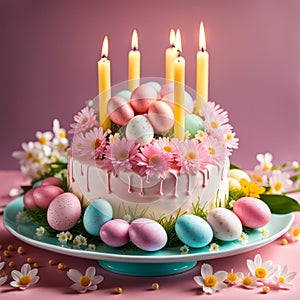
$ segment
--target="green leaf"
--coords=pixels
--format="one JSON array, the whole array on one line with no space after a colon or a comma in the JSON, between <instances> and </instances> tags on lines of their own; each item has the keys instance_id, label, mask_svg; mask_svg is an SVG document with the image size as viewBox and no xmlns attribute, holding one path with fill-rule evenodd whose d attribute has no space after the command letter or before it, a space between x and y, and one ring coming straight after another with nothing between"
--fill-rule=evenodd
<instances>
[{"instance_id":1,"label":"green leaf","mask_svg":"<svg viewBox=\"0 0 300 300\"><path fill-rule=\"evenodd\" d=\"M230 163L230 169L237 169L241 170L243 169L238 166L234 164Z\"/></svg>"},{"instance_id":2,"label":"green leaf","mask_svg":"<svg viewBox=\"0 0 300 300\"><path fill-rule=\"evenodd\" d=\"M260 198L260 199L266 203L269 207L272 213L277 214L285 214L297 211L300 211L300 204L294 199L290 197L283 195L262 194L261 193Z\"/></svg>"}]
</instances>

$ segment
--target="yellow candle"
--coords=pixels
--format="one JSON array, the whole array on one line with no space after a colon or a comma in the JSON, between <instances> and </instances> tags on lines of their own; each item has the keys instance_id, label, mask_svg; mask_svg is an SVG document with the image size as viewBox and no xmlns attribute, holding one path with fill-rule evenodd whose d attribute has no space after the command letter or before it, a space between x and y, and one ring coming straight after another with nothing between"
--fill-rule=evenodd
<instances>
[{"instance_id":1,"label":"yellow candle","mask_svg":"<svg viewBox=\"0 0 300 300\"><path fill-rule=\"evenodd\" d=\"M138 49L138 39L137 32L138 31L134 30L132 36L132 49L129 53L128 58L128 88L131 92L132 91L137 87L140 85L140 52Z\"/></svg>"},{"instance_id":2,"label":"yellow candle","mask_svg":"<svg viewBox=\"0 0 300 300\"><path fill-rule=\"evenodd\" d=\"M165 69L166 67L165 71L166 83L171 82L174 80L174 61L177 57L177 51L175 47L175 33L174 29L171 29L170 34L170 47L166 49L165 56L165 64L166 62Z\"/></svg>"},{"instance_id":3,"label":"yellow candle","mask_svg":"<svg viewBox=\"0 0 300 300\"><path fill-rule=\"evenodd\" d=\"M196 83L196 94L197 92L196 101L196 112L198 113L201 106L202 101L208 101L208 88L209 60L209 56L207 51L206 50L206 43L204 27L203 23L202 21L200 25L199 38L199 50L201 50L197 52L197 60Z\"/></svg>"},{"instance_id":4,"label":"yellow candle","mask_svg":"<svg viewBox=\"0 0 300 300\"><path fill-rule=\"evenodd\" d=\"M111 97L111 93L110 62L108 59L108 40L107 36L104 37L102 48L102 53L101 58L98 62L98 81L99 103L99 124L103 127L104 131L110 128L110 123L111 125L110 119L107 112L107 105L108 101Z\"/></svg>"},{"instance_id":5,"label":"yellow candle","mask_svg":"<svg viewBox=\"0 0 300 300\"><path fill-rule=\"evenodd\" d=\"M181 42L180 33L178 30L178 36L176 33L176 49L178 49L178 56L174 62L174 137L180 140L184 139L185 130L184 125L184 118L185 114L184 109L184 100L185 78L185 62L184 57L180 56L181 50Z\"/></svg>"}]
</instances>

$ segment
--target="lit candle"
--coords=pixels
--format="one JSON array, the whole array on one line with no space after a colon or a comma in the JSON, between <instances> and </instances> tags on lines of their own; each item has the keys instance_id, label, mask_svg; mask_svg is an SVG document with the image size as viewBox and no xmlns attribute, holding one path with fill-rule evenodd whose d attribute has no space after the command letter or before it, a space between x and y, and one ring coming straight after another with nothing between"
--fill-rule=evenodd
<instances>
[{"instance_id":1,"label":"lit candle","mask_svg":"<svg viewBox=\"0 0 300 300\"><path fill-rule=\"evenodd\" d=\"M103 41L101 58L98 62L98 81L99 103L99 122L105 131L110 128L110 119L107 112L107 105L108 101L111 97L111 86L110 79L111 81L110 75L111 77L110 70L110 62L108 59L108 39L106 35Z\"/></svg>"},{"instance_id":2,"label":"lit candle","mask_svg":"<svg viewBox=\"0 0 300 300\"><path fill-rule=\"evenodd\" d=\"M177 51L175 47L175 33L174 29L171 29L170 34L170 47L166 49L165 56L165 63L166 63L165 67L166 69L165 70L166 82L172 82L174 79L174 61L177 57Z\"/></svg>"},{"instance_id":3,"label":"lit candle","mask_svg":"<svg viewBox=\"0 0 300 300\"><path fill-rule=\"evenodd\" d=\"M209 56L207 51L206 50L206 43L204 27L203 23L202 21L200 25L199 38L199 50L201 50L197 52L197 62L196 85L196 94L197 92L196 101L196 112L198 113L201 106L202 101L208 101L208 84L209 62Z\"/></svg>"},{"instance_id":4,"label":"lit candle","mask_svg":"<svg viewBox=\"0 0 300 300\"><path fill-rule=\"evenodd\" d=\"M128 58L128 88L131 92L132 91L137 87L139 86L140 82L140 52L138 49L138 37L137 32L138 31L134 30L132 36L132 49L129 53Z\"/></svg>"},{"instance_id":5,"label":"lit candle","mask_svg":"<svg viewBox=\"0 0 300 300\"><path fill-rule=\"evenodd\" d=\"M185 114L184 109L184 100L185 78L185 61L181 54L181 42L180 31L178 30L176 34L176 48L178 51L178 56L174 62L174 137L180 140L184 139L185 130L184 125L184 118Z\"/></svg>"}]
</instances>

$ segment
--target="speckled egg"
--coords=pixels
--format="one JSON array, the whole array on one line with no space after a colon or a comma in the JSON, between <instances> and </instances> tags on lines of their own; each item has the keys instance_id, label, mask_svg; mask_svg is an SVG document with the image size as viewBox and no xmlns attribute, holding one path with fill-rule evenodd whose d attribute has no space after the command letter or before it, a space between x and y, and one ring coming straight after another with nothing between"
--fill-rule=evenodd
<instances>
[{"instance_id":1,"label":"speckled egg","mask_svg":"<svg viewBox=\"0 0 300 300\"><path fill-rule=\"evenodd\" d=\"M62 180L60 178L56 177L48 177L46 178L41 181L41 185L52 185L60 187L62 186Z\"/></svg>"},{"instance_id":2,"label":"speckled egg","mask_svg":"<svg viewBox=\"0 0 300 300\"><path fill-rule=\"evenodd\" d=\"M113 96L108 102L107 107L107 111L111 120L118 125L122 126L128 123L128 121L134 117L134 112L132 108L127 100L119 96Z\"/></svg>"},{"instance_id":3,"label":"speckled egg","mask_svg":"<svg viewBox=\"0 0 300 300\"><path fill-rule=\"evenodd\" d=\"M174 114L172 109L165 102L159 101L154 101L149 108L148 113L148 118L151 124L156 132L164 132L169 130L173 127L174 123Z\"/></svg>"},{"instance_id":4,"label":"speckled egg","mask_svg":"<svg viewBox=\"0 0 300 300\"><path fill-rule=\"evenodd\" d=\"M128 101L130 100L131 92L128 90L123 90L115 94L115 96L119 96L123 98Z\"/></svg>"},{"instance_id":5,"label":"speckled egg","mask_svg":"<svg viewBox=\"0 0 300 300\"><path fill-rule=\"evenodd\" d=\"M31 189L24 194L23 201L25 208L29 210L33 210L38 207L37 206L34 200L33 195L34 188L32 189Z\"/></svg>"},{"instance_id":6,"label":"speckled egg","mask_svg":"<svg viewBox=\"0 0 300 300\"><path fill-rule=\"evenodd\" d=\"M162 249L166 245L167 241L167 235L165 229L157 222L153 220L145 218L140 218L135 220L130 224L129 229L129 236L134 245L143 250L148 251L156 251Z\"/></svg>"},{"instance_id":7,"label":"speckled egg","mask_svg":"<svg viewBox=\"0 0 300 300\"><path fill-rule=\"evenodd\" d=\"M112 219L113 214L113 210L111 205L107 200L103 199L100 198L95 200L88 205L84 212L83 219L83 223L86 230L90 234L95 236L99 236L100 229L102 225Z\"/></svg>"},{"instance_id":8,"label":"speckled egg","mask_svg":"<svg viewBox=\"0 0 300 300\"><path fill-rule=\"evenodd\" d=\"M230 210L223 208L220 207L212 209L207 216L207 221L213 229L213 233L215 237L223 241L231 241L235 240L239 238L242 232L242 224L238 217Z\"/></svg>"},{"instance_id":9,"label":"speckled egg","mask_svg":"<svg viewBox=\"0 0 300 300\"><path fill-rule=\"evenodd\" d=\"M129 223L124 220L120 219L114 219L105 223L100 229L100 237L103 242L109 246L114 247L120 247L126 245L129 241Z\"/></svg>"},{"instance_id":10,"label":"speckled egg","mask_svg":"<svg viewBox=\"0 0 300 300\"><path fill-rule=\"evenodd\" d=\"M51 228L52 228L58 231L63 231L68 230L75 226L80 218L81 214L81 205L80 201L78 197L72 193L67 192L60 195L55 198L50 204L47 211L47 220Z\"/></svg>"},{"instance_id":11,"label":"speckled egg","mask_svg":"<svg viewBox=\"0 0 300 300\"><path fill-rule=\"evenodd\" d=\"M148 109L153 102L157 100L158 96L157 92L153 86L148 84L142 84L133 91L131 95L130 102L130 103L133 108L135 112L140 114L147 113Z\"/></svg>"},{"instance_id":12,"label":"speckled egg","mask_svg":"<svg viewBox=\"0 0 300 300\"><path fill-rule=\"evenodd\" d=\"M185 91L184 94L184 108L185 114L190 114L193 112L194 104L192 97ZM173 110L174 108L174 93L171 93L166 95L160 100L166 102Z\"/></svg>"},{"instance_id":13,"label":"speckled egg","mask_svg":"<svg viewBox=\"0 0 300 300\"><path fill-rule=\"evenodd\" d=\"M63 193L65 193L63 189L57 186L53 185L41 185L33 189L33 191L32 196L36 205L40 208L47 209L54 198Z\"/></svg>"},{"instance_id":14,"label":"speckled egg","mask_svg":"<svg viewBox=\"0 0 300 300\"><path fill-rule=\"evenodd\" d=\"M143 146L144 145L149 144L152 140L154 136L154 131L152 126L148 119L143 115L137 115L129 121L126 127L126 131L125 134L127 139L136 141L138 143Z\"/></svg>"},{"instance_id":15,"label":"speckled egg","mask_svg":"<svg viewBox=\"0 0 300 300\"><path fill-rule=\"evenodd\" d=\"M203 121L200 116L199 116L195 114L186 114L185 117L184 122L185 120L185 130L189 132L190 133L192 138L194 138L197 133L197 131L202 130L204 130Z\"/></svg>"},{"instance_id":16,"label":"speckled egg","mask_svg":"<svg viewBox=\"0 0 300 300\"><path fill-rule=\"evenodd\" d=\"M248 197L243 197L236 201L233 208L234 213L238 216L244 226L251 228L257 228L262 227L266 225L270 222L271 216L271 212L267 204L261 200L256 198Z\"/></svg>"},{"instance_id":17,"label":"speckled egg","mask_svg":"<svg viewBox=\"0 0 300 300\"><path fill-rule=\"evenodd\" d=\"M213 237L213 233L212 229L208 223L202 218L195 215L187 214L178 218L178 219L175 225L175 231L179 239L186 245L190 247L196 248L200 248L205 246L209 244Z\"/></svg>"}]
</instances>

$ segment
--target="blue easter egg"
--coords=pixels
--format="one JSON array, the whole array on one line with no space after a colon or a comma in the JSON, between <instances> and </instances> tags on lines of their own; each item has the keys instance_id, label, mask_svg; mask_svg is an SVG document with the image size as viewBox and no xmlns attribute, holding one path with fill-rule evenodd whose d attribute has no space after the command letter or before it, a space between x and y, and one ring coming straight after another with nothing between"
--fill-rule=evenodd
<instances>
[{"instance_id":1,"label":"blue easter egg","mask_svg":"<svg viewBox=\"0 0 300 300\"><path fill-rule=\"evenodd\" d=\"M95 200L91 203L89 205L85 210L83 218L83 223L84 227L88 233L95 236L99 236L100 228L107 222L112 219L113 215L113 210L111 205L107 200L103 199L100 198Z\"/></svg>"},{"instance_id":2,"label":"blue easter egg","mask_svg":"<svg viewBox=\"0 0 300 300\"><path fill-rule=\"evenodd\" d=\"M128 90L123 90L121 91L117 93L116 92L116 96L122 97L123 98L129 101L130 100L131 92Z\"/></svg>"},{"instance_id":3,"label":"blue easter egg","mask_svg":"<svg viewBox=\"0 0 300 300\"><path fill-rule=\"evenodd\" d=\"M212 241L213 237L213 231L209 224L205 220L200 217L191 214L187 214L179 217L175 225L175 231L179 239L186 245L190 247L197 248L201 248L207 245Z\"/></svg>"},{"instance_id":4,"label":"blue easter egg","mask_svg":"<svg viewBox=\"0 0 300 300\"><path fill-rule=\"evenodd\" d=\"M192 138L196 135L197 131L202 130L204 130L203 121L200 116L199 116L195 114L189 114L185 115L185 130L189 132L191 134Z\"/></svg>"},{"instance_id":5,"label":"blue easter egg","mask_svg":"<svg viewBox=\"0 0 300 300\"><path fill-rule=\"evenodd\" d=\"M147 84L153 86L158 93L159 93L161 89L161 85L157 82L151 81L149 82L147 82Z\"/></svg>"}]
</instances>

